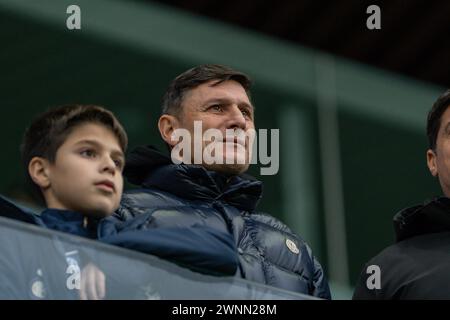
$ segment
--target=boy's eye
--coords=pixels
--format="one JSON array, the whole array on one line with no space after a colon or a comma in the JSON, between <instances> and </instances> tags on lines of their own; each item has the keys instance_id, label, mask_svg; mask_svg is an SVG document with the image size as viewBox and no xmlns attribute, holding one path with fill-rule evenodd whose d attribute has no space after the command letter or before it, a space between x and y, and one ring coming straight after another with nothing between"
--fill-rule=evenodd
<instances>
[{"instance_id":1,"label":"boy's eye","mask_svg":"<svg viewBox=\"0 0 450 320\"><path fill-rule=\"evenodd\" d=\"M123 167L123 161L121 160L114 160L114 162L117 168L122 169Z\"/></svg>"},{"instance_id":2,"label":"boy's eye","mask_svg":"<svg viewBox=\"0 0 450 320\"><path fill-rule=\"evenodd\" d=\"M96 154L94 150L88 149L86 150L82 150L80 153L82 156L90 158L95 157Z\"/></svg>"}]
</instances>

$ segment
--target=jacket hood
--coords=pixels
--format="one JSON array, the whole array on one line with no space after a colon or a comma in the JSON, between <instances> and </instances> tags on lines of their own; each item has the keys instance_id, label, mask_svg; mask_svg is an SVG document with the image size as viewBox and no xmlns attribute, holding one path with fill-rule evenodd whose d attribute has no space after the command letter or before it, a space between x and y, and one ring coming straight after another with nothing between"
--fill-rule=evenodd
<instances>
[{"instance_id":1,"label":"jacket hood","mask_svg":"<svg viewBox=\"0 0 450 320\"><path fill-rule=\"evenodd\" d=\"M172 164L171 158L165 154L161 152L156 148L152 146L148 145L149 146L139 146L132 151L127 157L126 163L123 174L127 179L132 184L141 186L145 180L145 179L150 173L152 171L158 167L165 165Z\"/></svg>"},{"instance_id":2,"label":"jacket hood","mask_svg":"<svg viewBox=\"0 0 450 320\"><path fill-rule=\"evenodd\" d=\"M408 208L402 210L395 215L393 220L396 237L397 242L416 236L434 233L450 231L450 199L446 197L440 197L432 200L421 205L418 205Z\"/></svg>"},{"instance_id":3,"label":"jacket hood","mask_svg":"<svg viewBox=\"0 0 450 320\"><path fill-rule=\"evenodd\" d=\"M141 146L132 151L128 158L124 173L129 182L147 188L155 188L172 193L183 198L209 201L222 200L232 205L242 209L250 211L255 209L262 196L262 183L251 176L246 174L242 174L237 176L228 176L218 172L210 171L199 165L173 164L170 158L151 146Z\"/></svg>"}]
</instances>

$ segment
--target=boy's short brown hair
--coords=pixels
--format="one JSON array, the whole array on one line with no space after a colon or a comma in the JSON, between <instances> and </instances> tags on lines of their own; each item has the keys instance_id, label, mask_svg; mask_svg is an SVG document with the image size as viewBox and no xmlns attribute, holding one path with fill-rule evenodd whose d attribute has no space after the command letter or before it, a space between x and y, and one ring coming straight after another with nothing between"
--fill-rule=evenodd
<instances>
[{"instance_id":1,"label":"boy's short brown hair","mask_svg":"<svg viewBox=\"0 0 450 320\"><path fill-rule=\"evenodd\" d=\"M25 131L20 149L23 164L25 169L27 182L33 189L42 202L44 199L40 189L33 181L28 171L28 166L31 160L35 157L41 157L53 163L56 159L56 155L59 148L65 141L67 137L75 127L85 123L98 123L110 129L118 139L120 147L125 154L128 142L127 134L120 123L112 112L101 106L96 105L92 105L70 104L72 105L65 105L50 109L37 117Z\"/></svg>"}]
</instances>

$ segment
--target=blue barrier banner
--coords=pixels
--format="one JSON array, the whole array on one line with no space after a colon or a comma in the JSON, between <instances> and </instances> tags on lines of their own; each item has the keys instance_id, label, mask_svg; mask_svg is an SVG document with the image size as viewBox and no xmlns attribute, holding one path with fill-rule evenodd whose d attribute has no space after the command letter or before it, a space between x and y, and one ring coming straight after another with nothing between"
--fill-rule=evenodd
<instances>
[{"instance_id":1,"label":"blue barrier banner","mask_svg":"<svg viewBox=\"0 0 450 320\"><path fill-rule=\"evenodd\" d=\"M12 219L0 217L0 299L77 300L86 292L96 287L99 291L104 290L103 299L160 300L252 300L256 299L269 300L311 300L315 298L232 277L223 277L206 275L189 270L154 256L55 231ZM184 310L181 305L180 313ZM103 289L98 289L102 285Z\"/></svg>"}]
</instances>

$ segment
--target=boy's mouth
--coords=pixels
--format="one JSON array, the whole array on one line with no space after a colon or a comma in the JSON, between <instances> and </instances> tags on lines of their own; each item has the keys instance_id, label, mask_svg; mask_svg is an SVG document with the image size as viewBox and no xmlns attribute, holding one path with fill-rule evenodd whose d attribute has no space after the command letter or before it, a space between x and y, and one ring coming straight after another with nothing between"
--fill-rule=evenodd
<instances>
[{"instance_id":1,"label":"boy's mouth","mask_svg":"<svg viewBox=\"0 0 450 320\"><path fill-rule=\"evenodd\" d=\"M115 191L115 186L113 182L109 180L105 180L95 183L95 185L103 189L105 189L111 191Z\"/></svg>"}]
</instances>

